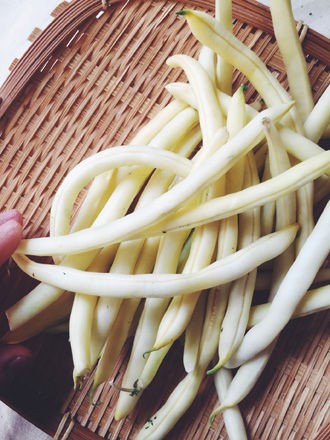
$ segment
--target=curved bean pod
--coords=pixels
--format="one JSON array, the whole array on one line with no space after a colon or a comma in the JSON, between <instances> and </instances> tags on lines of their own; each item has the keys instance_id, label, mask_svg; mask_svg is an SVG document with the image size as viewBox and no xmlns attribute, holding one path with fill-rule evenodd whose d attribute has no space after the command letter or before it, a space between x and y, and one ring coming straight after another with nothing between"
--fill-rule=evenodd
<instances>
[{"instance_id":1,"label":"curved bean pod","mask_svg":"<svg viewBox=\"0 0 330 440\"><path fill-rule=\"evenodd\" d=\"M330 125L330 84L328 86L321 96L306 120L304 126L305 132L307 137L315 142L319 140L324 132Z\"/></svg>"},{"instance_id":2,"label":"curved bean pod","mask_svg":"<svg viewBox=\"0 0 330 440\"><path fill-rule=\"evenodd\" d=\"M298 318L330 308L330 284L324 286L307 291L305 295L298 305L293 314L293 318ZM271 305L271 301L267 303L265 303L251 307L249 319L248 324L248 328L255 327L254 326L265 318Z\"/></svg>"},{"instance_id":3,"label":"curved bean pod","mask_svg":"<svg viewBox=\"0 0 330 440\"><path fill-rule=\"evenodd\" d=\"M76 232L65 236L57 237L27 239L22 241L17 249L18 253L33 255L59 255L83 252L128 239L143 230L150 229L151 225L156 224L188 200L194 197L223 175L235 164L238 159L248 152L263 138L262 121L265 116L273 120L281 118L291 107L292 103L277 106L266 110L258 115L237 134L217 151L205 162L203 167L197 169L173 188L150 204L148 212L137 211L103 226ZM217 134L213 141L216 146L219 140ZM223 133L219 133L221 144L223 139Z\"/></svg>"},{"instance_id":4,"label":"curved bean pod","mask_svg":"<svg viewBox=\"0 0 330 440\"><path fill-rule=\"evenodd\" d=\"M63 180L54 198L51 213L51 219L54 218L54 210L63 215L71 216L72 209L75 201L80 191L93 179L111 169L126 166L143 166L162 169L170 171L177 175L184 176L188 175L191 165L190 161L170 151L164 150L158 150L156 155L154 148L149 146L115 146L97 153L82 161L71 170ZM69 231L70 218L63 218L60 223L68 225L66 235ZM58 236L58 232L54 226L54 234Z\"/></svg>"},{"instance_id":5,"label":"curved bean pod","mask_svg":"<svg viewBox=\"0 0 330 440\"><path fill-rule=\"evenodd\" d=\"M230 440L247 440L247 436L242 416L238 406L234 405L231 405L230 408L223 408L223 417L227 433ZM223 402L227 395L228 389L231 385L232 379L232 374L230 370L223 368L216 373L214 377L215 386L221 403ZM214 417L220 410L218 407L211 415L210 418L211 422Z\"/></svg>"},{"instance_id":6,"label":"curved bean pod","mask_svg":"<svg viewBox=\"0 0 330 440\"><path fill-rule=\"evenodd\" d=\"M270 0L270 9L275 37L280 50L281 55L283 59L290 89L290 93L295 101L300 118L305 121L309 114L312 110L314 105L312 92L305 58L298 35L295 21L290 0Z\"/></svg>"},{"instance_id":7,"label":"curved bean pod","mask_svg":"<svg viewBox=\"0 0 330 440\"><path fill-rule=\"evenodd\" d=\"M233 356L228 364L229 368L237 367L253 357L263 350L276 339L281 331L291 318L297 306L304 296L309 287L312 283L320 267L328 255L330 250L330 202L328 202L315 227L303 246L279 287L267 315L262 321L247 332L239 348ZM286 294L290 291L290 295Z\"/></svg>"},{"instance_id":8,"label":"curved bean pod","mask_svg":"<svg viewBox=\"0 0 330 440\"><path fill-rule=\"evenodd\" d=\"M211 264L205 268L194 273L180 274L161 274L127 275L104 273L87 272L64 266L38 263L34 262L24 255L14 254L13 259L22 270L32 277L48 284L57 286L69 291L86 293L101 296L109 296L127 298L146 298L150 297L159 298L171 297L182 294L186 294L224 284L244 275L266 261L275 257L285 250L295 238L298 228L296 224L282 230L260 238L250 245L222 259Z\"/></svg>"},{"instance_id":9,"label":"curved bean pod","mask_svg":"<svg viewBox=\"0 0 330 440\"><path fill-rule=\"evenodd\" d=\"M203 44L211 48L226 61L242 72L250 81L263 98L268 106L274 105L276 103L289 102L291 98L272 74L267 69L265 65L258 56L215 19L211 15L204 12L190 9L183 9L177 13L184 16L194 36Z\"/></svg>"},{"instance_id":10,"label":"curved bean pod","mask_svg":"<svg viewBox=\"0 0 330 440\"><path fill-rule=\"evenodd\" d=\"M200 224L217 220L239 213L256 206L261 206L268 202L276 200L284 195L294 191L304 184L313 180L320 176L330 168L330 151L326 151L322 153L296 165L279 175L259 184L238 192L221 197L202 203L198 206L177 211L175 215L169 217L162 223L148 230L148 234L156 234L162 231L168 231L186 228L191 228Z\"/></svg>"}]
</instances>

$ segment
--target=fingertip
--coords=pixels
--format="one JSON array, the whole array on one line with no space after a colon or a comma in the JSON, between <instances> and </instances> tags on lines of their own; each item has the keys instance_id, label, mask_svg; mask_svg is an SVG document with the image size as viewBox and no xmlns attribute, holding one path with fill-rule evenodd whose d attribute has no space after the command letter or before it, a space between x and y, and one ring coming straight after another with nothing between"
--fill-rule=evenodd
<instances>
[{"instance_id":1,"label":"fingertip","mask_svg":"<svg viewBox=\"0 0 330 440\"><path fill-rule=\"evenodd\" d=\"M23 223L23 215L19 211L15 209L14 220L16 220L22 227Z\"/></svg>"},{"instance_id":2,"label":"fingertip","mask_svg":"<svg viewBox=\"0 0 330 440\"><path fill-rule=\"evenodd\" d=\"M1 225L11 220L15 220L17 222L21 225L23 224L23 217L21 213L16 209L12 209L1 212L0 213L0 225Z\"/></svg>"},{"instance_id":3,"label":"fingertip","mask_svg":"<svg viewBox=\"0 0 330 440\"><path fill-rule=\"evenodd\" d=\"M11 219L0 225L0 240L7 240L12 241L18 244L19 242L22 238L22 232L23 232L21 223L20 223L14 219Z\"/></svg>"},{"instance_id":4,"label":"fingertip","mask_svg":"<svg viewBox=\"0 0 330 440\"><path fill-rule=\"evenodd\" d=\"M12 219L0 224L0 265L4 263L12 254L16 249L18 245L22 238L22 225L17 221Z\"/></svg>"}]
</instances>

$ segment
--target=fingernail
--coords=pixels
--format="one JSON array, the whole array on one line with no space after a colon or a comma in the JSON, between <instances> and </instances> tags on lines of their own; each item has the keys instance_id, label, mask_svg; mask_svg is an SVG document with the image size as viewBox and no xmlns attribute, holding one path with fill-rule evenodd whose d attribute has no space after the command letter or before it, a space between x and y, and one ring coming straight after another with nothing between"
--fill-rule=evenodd
<instances>
[{"instance_id":1,"label":"fingernail","mask_svg":"<svg viewBox=\"0 0 330 440\"><path fill-rule=\"evenodd\" d=\"M23 218L21 213L16 209L12 209L6 211L0 212L0 225L10 220L14 220L20 224L22 225L23 223Z\"/></svg>"},{"instance_id":2,"label":"fingernail","mask_svg":"<svg viewBox=\"0 0 330 440\"><path fill-rule=\"evenodd\" d=\"M17 247L22 237L22 227L16 220L10 220L0 225L0 265L6 261L10 257Z\"/></svg>"}]
</instances>

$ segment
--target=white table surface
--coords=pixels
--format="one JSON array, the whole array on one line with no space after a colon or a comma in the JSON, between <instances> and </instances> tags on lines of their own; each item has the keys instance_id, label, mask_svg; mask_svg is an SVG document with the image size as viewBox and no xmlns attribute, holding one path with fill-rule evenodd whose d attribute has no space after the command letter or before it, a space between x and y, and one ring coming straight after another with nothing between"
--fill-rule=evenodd
<instances>
[{"instance_id":1,"label":"white table surface","mask_svg":"<svg viewBox=\"0 0 330 440\"><path fill-rule=\"evenodd\" d=\"M34 28L37 27L44 29L51 20L50 12L61 2L58 0L0 0L0 85L5 80L9 72L8 68L14 58L19 58L26 50L30 44L27 39ZM295 18L302 21L316 31L330 38L330 27L329 23L330 15L330 0L292 0L293 9ZM34 427L23 419L1 402L0 403L0 438L8 440L47 440L51 438ZM269 0L259 0L264 4L269 5Z\"/></svg>"}]
</instances>

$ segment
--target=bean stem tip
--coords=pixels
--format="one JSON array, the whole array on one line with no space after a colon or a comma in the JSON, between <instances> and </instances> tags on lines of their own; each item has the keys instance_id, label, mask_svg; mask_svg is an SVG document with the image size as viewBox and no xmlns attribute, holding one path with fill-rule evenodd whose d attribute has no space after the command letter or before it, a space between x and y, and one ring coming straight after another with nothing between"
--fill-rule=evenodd
<instances>
[{"instance_id":1,"label":"bean stem tip","mask_svg":"<svg viewBox=\"0 0 330 440\"><path fill-rule=\"evenodd\" d=\"M187 13L187 9L184 9L184 8L176 12L176 15L183 16L185 16Z\"/></svg>"}]
</instances>

